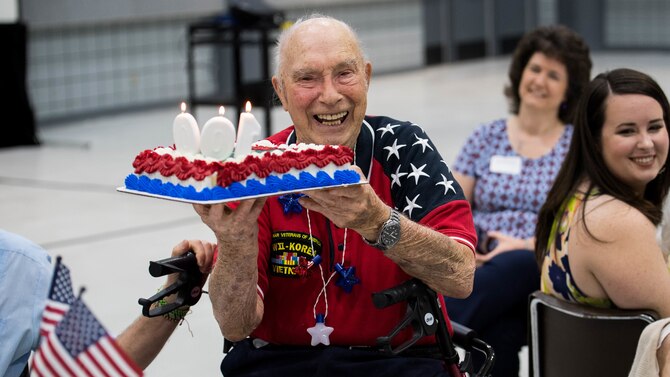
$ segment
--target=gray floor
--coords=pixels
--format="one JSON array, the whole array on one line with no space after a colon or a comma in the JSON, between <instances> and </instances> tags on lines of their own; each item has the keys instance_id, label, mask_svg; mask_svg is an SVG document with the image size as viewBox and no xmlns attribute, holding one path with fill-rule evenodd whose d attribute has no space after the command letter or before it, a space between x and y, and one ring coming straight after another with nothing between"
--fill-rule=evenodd
<instances>
[{"instance_id":1,"label":"gray floor","mask_svg":"<svg viewBox=\"0 0 670 377\"><path fill-rule=\"evenodd\" d=\"M54 255L61 255L71 270L75 287L86 286L85 301L112 334L117 334L141 312L136 299L152 295L162 281L147 274L148 261L167 257L174 244L185 238L213 239L210 232L199 220L190 205L122 194L115 191L129 172L134 155L144 148L171 144L171 122L178 111L178 103L170 107L143 112L85 120L41 129L39 134L44 143L41 147L0 149L0 227L28 237L47 248ZM452 161L465 138L478 123L507 115L506 104L501 91L505 83L508 57L431 67L424 70L372 77L368 114L382 114L416 122L427 131L447 161ZM147 373L154 376L217 375L222 351L222 339L212 315L209 299L205 296L188 317L188 323L179 328ZM640 69L654 76L665 89L670 91L670 53L621 52L594 55L594 73L623 66ZM278 108L272 113L274 125L288 125L288 116ZM198 118L201 125L216 112L214 108L198 110ZM521 355L524 365L521 375L527 376L524 350Z\"/></svg>"}]
</instances>

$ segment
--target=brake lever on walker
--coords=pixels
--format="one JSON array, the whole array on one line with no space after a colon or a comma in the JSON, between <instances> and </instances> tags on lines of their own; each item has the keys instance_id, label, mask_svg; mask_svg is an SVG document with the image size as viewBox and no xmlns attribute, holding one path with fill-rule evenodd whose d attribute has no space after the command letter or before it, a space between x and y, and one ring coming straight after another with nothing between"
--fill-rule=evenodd
<instances>
[{"instance_id":1,"label":"brake lever on walker","mask_svg":"<svg viewBox=\"0 0 670 377\"><path fill-rule=\"evenodd\" d=\"M403 301L407 301L407 311L404 318L391 332L388 336L378 337L376 342L387 352L396 355L409 348L424 336L435 335L437 344L447 365L458 365L459 357L447 328L447 323L442 311L441 305L436 292L417 279L413 278L395 287L373 294L373 305L380 309ZM411 338L395 348L392 348L392 340L404 329L411 326L413 333Z\"/></svg>"},{"instance_id":2,"label":"brake lever on walker","mask_svg":"<svg viewBox=\"0 0 670 377\"><path fill-rule=\"evenodd\" d=\"M403 301L407 301L407 311L403 320L393 329L389 335L376 338L377 342L385 351L395 355L399 354L413 345L423 337L435 334L437 330L437 324L430 303L430 298L425 292L425 287L417 279L411 279L400 285L377 293L373 293L373 304L380 309ZM401 331L411 326L413 330L413 334L411 338L395 348L392 348L392 341Z\"/></svg>"},{"instance_id":3,"label":"brake lever on walker","mask_svg":"<svg viewBox=\"0 0 670 377\"><path fill-rule=\"evenodd\" d=\"M184 305L195 305L200 299L202 292L201 286L203 275L198 266L196 257L192 250L180 256L164 259L157 261L150 261L149 272L154 278L173 273L179 273L177 281L166 288L156 293L148 299L141 298L137 301L142 307L142 314L147 317L153 317L162 315L170 312ZM176 293L177 295L176 299L171 303L153 308L152 305L166 297Z\"/></svg>"}]
</instances>

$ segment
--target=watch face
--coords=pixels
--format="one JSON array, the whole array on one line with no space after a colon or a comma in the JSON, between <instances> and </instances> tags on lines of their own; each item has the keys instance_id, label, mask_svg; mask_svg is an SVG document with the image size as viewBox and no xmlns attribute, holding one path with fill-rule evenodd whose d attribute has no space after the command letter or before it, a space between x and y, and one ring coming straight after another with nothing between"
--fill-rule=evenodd
<instances>
[{"instance_id":1,"label":"watch face","mask_svg":"<svg viewBox=\"0 0 670 377\"><path fill-rule=\"evenodd\" d=\"M381 242L384 246L388 247L392 247L398 242L400 235L400 224L397 222L390 224L383 229L381 236Z\"/></svg>"}]
</instances>

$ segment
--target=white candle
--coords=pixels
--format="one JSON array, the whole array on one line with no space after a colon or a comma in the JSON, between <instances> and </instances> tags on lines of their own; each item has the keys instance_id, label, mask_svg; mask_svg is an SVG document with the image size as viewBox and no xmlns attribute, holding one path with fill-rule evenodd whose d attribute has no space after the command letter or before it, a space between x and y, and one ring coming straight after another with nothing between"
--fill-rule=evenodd
<instances>
[{"instance_id":1,"label":"white candle","mask_svg":"<svg viewBox=\"0 0 670 377\"><path fill-rule=\"evenodd\" d=\"M186 104L182 101L181 108L181 113L176 116L173 123L173 136L176 148L180 152L195 154L199 152L200 146L200 134L197 122L191 114L185 112L186 108Z\"/></svg>"},{"instance_id":2,"label":"white candle","mask_svg":"<svg viewBox=\"0 0 670 377\"><path fill-rule=\"evenodd\" d=\"M246 112L240 114L235 150L234 154L236 158L242 156L250 154L252 142L253 143L261 138L261 127L251 112L251 105L249 101L246 101Z\"/></svg>"},{"instance_id":3,"label":"white candle","mask_svg":"<svg viewBox=\"0 0 670 377\"><path fill-rule=\"evenodd\" d=\"M200 149L203 155L220 160L224 160L232 154L235 142L235 129L232 123L227 118L223 117L225 110L222 105L219 109L219 116L214 117L207 121L203 127L200 144Z\"/></svg>"}]
</instances>

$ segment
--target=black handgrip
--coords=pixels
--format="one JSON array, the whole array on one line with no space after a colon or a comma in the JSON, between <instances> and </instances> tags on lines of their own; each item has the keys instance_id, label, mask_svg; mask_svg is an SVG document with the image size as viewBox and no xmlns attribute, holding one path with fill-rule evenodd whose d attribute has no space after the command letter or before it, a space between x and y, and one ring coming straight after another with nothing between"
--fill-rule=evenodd
<instances>
[{"instance_id":1,"label":"black handgrip","mask_svg":"<svg viewBox=\"0 0 670 377\"><path fill-rule=\"evenodd\" d=\"M196 304L200 299L202 292L201 286L204 282L202 273L199 269L196 257L192 250L180 256L150 262L149 271L152 276L157 277L174 273L179 273L178 278L174 283L147 299L143 298L138 299L138 303L143 307L142 312L144 316L152 317L168 313L184 305L191 306ZM171 302L162 306L153 307L155 303L160 301L164 298L176 293L176 298Z\"/></svg>"},{"instance_id":2,"label":"black handgrip","mask_svg":"<svg viewBox=\"0 0 670 377\"><path fill-rule=\"evenodd\" d=\"M495 361L495 353L492 347L480 339L475 331L459 323L452 321L453 337L454 342L464 349L474 349L479 351L484 354L485 360L479 371L475 373L471 370L468 371L475 377L489 377L491 376L490 372ZM462 370L473 368L468 359L462 366Z\"/></svg>"},{"instance_id":3,"label":"black handgrip","mask_svg":"<svg viewBox=\"0 0 670 377\"><path fill-rule=\"evenodd\" d=\"M394 304L405 301L409 298L417 295L418 285L414 279L411 279L395 287L390 288L383 291L372 294L373 303L376 308L381 309Z\"/></svg>"},{"instance_id":4,"label":"black handgrip","mask_svg":"<svg viewBox=\"0 0 670 377\"><path fill-rule=\"evenodd\" d=\"M451 321L453 332L453 338L455 342L460 345L464 348L469 348L473 346L473 341L478 337L475 331L457 322Z\"/></svg>"},{"instance_id":5,"label":"black handgrip","mask_svg":"<svg viewBox=\"0 0 670 377\"><path fill-rule=\"evenodd\" d=\"M191 251L190 251L182 255L168 258L157 261L150 261L149 272L153 277L158 277L172 273L181 271L194 272L199 269L195 254Z\"/></svg>"}]
</instances>

